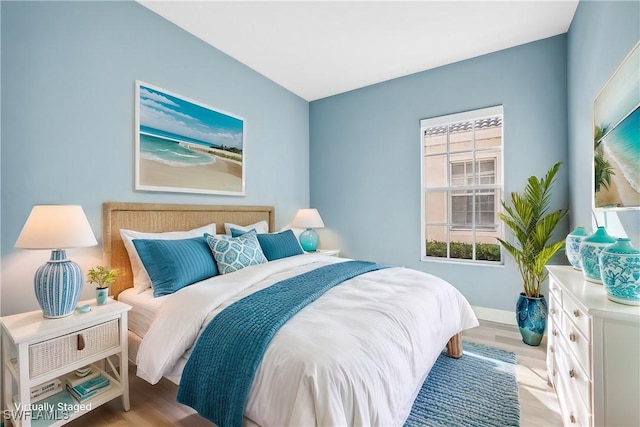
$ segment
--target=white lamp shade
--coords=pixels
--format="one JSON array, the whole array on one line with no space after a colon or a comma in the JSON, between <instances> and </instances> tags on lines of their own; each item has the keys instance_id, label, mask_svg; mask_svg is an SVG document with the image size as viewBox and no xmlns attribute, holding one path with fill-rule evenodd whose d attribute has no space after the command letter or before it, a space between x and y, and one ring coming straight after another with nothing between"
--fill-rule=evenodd
<instances>
[{"instance_id":1,"label":"white lamp shade","mask_svg":"<svg viewBox=\"0 0 640 427\"><path fill-rule=\"evenodd\" d=\"M299 209L291 224L291 227L300 228L323 228L324 224L322 219L317 209Z\"/></svg>"},{"instance_id":2,"label":"white lamp shade","mask_svg":"<svg viewBox=\"0 0 640 427\"><path fill-rule=\"evenodd\" d=\"M15 247L26 249L60 249L95 246L97 242L94 234L81 206L77 205L35 205L32 210L16 242Z\"/></svg>"}]
</instances>

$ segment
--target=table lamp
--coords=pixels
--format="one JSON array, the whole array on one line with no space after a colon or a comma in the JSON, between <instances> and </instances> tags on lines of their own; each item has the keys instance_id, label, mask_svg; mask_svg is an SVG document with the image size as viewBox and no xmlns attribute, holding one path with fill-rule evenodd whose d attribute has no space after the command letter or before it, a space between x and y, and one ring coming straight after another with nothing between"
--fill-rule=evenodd
<instances>
[{"instance_id":1,"label":"table lamp","mask_svg":"<svg viewBox=\"0 0 640 427\"><path fill-rule=\"evenodd\" d=\"M302 249L308 252L312 252L317 250L319 243L319 237L317 233L314 229L317 228L323 228L324 224L317 209L299 209L290 226L296 228L304 228L305 230L300 234L299 239Z\"/></svg>"},{"instance_id":2,"label":"table lamp","mask_svg":"<svg viewBox=\"0 0 640 427\"><path fill-rule=\"evenodd\" d=\"M79 247L87 247L97 245L94 234L81 206L75 205L35 205L32 210L16 242L15 247L27 249L52 249L51 258L36 271L34 282L36 298L43 312L44 318L58 318L70 315L75 309L82 290L84 280L79 265L67 258L65 249Z\"/></svg>"}]
</instances>

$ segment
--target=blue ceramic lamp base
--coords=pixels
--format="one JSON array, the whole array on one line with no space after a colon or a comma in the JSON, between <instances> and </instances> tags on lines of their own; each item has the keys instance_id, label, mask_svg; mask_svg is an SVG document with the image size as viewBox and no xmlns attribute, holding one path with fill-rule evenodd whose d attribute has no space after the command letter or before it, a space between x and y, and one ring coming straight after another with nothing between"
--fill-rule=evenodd
<instances>
[{"instance_id":1,"label":"blue ceramic lamp base","mask_svg":"<svg viewBox=\"0 0 640 427\"><path fill-rule=\"evenodd\" d=\"M43 312L44 318L56 318L65 317L73 313L78 302L82 289L83 279L80 267L74 262L66 258L66 250L57 250L52 250L51 259L39 268L36 272L34 280L34 288L37 300Z\"/></svg>"},{"instance_id":2,"label":"blue ceramic lamp base","mask_svg":"<svg viewBox=\"0 0 640 427\"><path fill-rule=\"evenodd\" d=\"M301 246L304 251L311 252L317 251L319 243L319 237L317 233L314 229L308 228L300 234L299 239Z\"/></svg>"}]
</instances>

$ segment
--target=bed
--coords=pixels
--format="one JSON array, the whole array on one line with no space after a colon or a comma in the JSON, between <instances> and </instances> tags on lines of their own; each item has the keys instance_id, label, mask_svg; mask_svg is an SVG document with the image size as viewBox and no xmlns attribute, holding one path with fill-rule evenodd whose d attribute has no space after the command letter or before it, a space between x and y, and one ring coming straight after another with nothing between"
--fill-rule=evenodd
<instances>
[{"instance_id":1,"label":"bed","mask_svg":"<svg viewBox=\"0 0 640 427\"><path fill-rule=\"evenodd\" d=\"M304 308L280 328L271 341L257 370L244 407L244 423L259 425L400 425L407 419L418 390L444 347L452 358L462 356L460 332L478 324L469 304L455 288L434 276L404 268L392 267L374 271L352 278L333 288ZM127 251L120 235L121 229L158 233L179 230L188 230L215 223L215 234L225 234L225 223L244 225L265 221L271 233L275 228L274 208L270 206L227 206L177 205L109 202L103 204L103 240L104 262L121 272L111 290L114 297L133 306L129 319L129 352L131 361L137 364L137 375L153 384L163 377L179 385L195 343L208 323L233 303L294 276L348 261L326 255L302 254L272 261L208 279L186 287L175 293L154 298L152 290L139 291L132 287L134 276Z\"/></svg>"}]
</instances>

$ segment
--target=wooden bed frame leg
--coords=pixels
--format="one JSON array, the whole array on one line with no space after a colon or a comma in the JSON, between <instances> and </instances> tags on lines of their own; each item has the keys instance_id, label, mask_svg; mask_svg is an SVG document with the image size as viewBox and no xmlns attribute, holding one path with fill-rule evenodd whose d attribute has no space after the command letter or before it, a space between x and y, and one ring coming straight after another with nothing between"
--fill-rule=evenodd
<instances>
[{"instance_id":1,"label":"wooden bed frame leg","mask_svg":"<svg viewBox=\"0 0 640 427\"><path fill-rule=\"evenodd\" d=\"M458 358L462 357L463 353L461 334L457 332L457 334L451 337L447 344L447 355L452 358Z\"/></svg>"}]
</instances>

